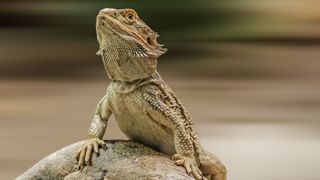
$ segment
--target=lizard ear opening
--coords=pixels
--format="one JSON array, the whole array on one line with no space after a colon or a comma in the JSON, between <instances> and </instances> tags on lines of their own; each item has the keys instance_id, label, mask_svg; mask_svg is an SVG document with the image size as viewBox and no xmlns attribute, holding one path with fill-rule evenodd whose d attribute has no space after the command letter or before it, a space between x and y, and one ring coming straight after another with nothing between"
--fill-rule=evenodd
<instances>
[{"instance_id":1,"label":"lizard ear opening","mask_svg":"<svg viewBox=\"0 0 320 180\"><path fill-rule=\"evenodd\" d=\"M147 37L147 41L149 45L153 45L151 43L151 38L149 37Z\"/></svg>"}]
</instances>

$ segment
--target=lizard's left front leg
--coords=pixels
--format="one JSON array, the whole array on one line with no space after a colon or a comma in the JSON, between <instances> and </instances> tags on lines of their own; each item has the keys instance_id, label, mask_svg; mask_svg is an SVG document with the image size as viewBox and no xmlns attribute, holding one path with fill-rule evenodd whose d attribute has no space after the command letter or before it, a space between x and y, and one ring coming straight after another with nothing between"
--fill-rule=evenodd
<instances>
[{"instance_id":1,"label":"lizard's left front leg","mask_svg":"<svg viewBox=\"0 0 320 180\"><path fill-rule=\"evenodd\" d=\"M100 146L106 148L105 142L102 140L105 132L108 120L112 113L112 112L108 104L108 95L105 95L100 101L97 106L95 114L90 126L88 133L88 138L85 142L83 146L78 151L76 155L76 157L78 161L78 165L80 169L83 169L85 165L89 165L90 164L91 156L93 152L97 154L98 154L99 145Z\"/></svg>"},{"instance_id":2,"label":"lizard's left front leg","mask_svg":"<svg viewBox=\"0 0 320 180\"><path fill-rule=\"evenodd\" d=\"M172 158L175 162L176 165L184 166L188 174L192 173L195 178L199 180L203 178L202 173L199 168L199 163L196 159L194 155L194 149L190 135L186 130L184 126L184 120L180 118L163 102L159 99L156 95L148 94L146 98L149 106L147 111L149 116L155 121L169 128L173 131L174 137L174 141L175 147L177 154L173 155Z\"/></svg>"}]
</instances>

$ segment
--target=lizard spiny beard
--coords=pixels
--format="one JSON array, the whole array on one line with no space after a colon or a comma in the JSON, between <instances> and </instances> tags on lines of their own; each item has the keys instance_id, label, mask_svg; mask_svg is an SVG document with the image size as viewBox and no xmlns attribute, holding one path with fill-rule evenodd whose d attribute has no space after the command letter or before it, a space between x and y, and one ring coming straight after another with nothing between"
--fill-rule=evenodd
<instances>
[{"instance_id":1,"label":"lizard spiny beard","mask_svg":"<svg viewBox=\"0 0 320 180\"><path fill-rule=\"evenodd\" d=\"M108 39L107 41L101 41L100 43L101 47L97 54L101 56L103 60L104 66L108 73L110 79L124 82L128 81L132 81L140 79L144 79L149 77L156 71L157 61L156 57L152 57L142 45L136 42L136 40L129 36L125 35L118 34L118 36L112 36L112 39Z\"/></svg>"}]
</instances>

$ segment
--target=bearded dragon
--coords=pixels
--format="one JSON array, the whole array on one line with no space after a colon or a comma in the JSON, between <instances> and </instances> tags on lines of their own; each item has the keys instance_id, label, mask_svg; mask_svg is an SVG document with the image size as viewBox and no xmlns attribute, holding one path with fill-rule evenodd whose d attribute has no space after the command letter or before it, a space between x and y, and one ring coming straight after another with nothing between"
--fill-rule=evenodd
<instances>
[{"instance_id":1,"label":"bearded dragon","mask_svg":"<svg viewBox=\"0 0 320 180\"><path fill-rule=\"evenodd\" d=\"M183 166L186 170L188 174L192 174L197 180L205 178L213 180L226 180L226 168L214 155L209 153L202 149L195 129L190 116L178 98L163 80L157 71L157 58L166 52L165 48L157 42L158 34L140 19L137 13L132 9L116 9L106 8L101 10L97 16L96 25L97 38L100 47L97 55L101 56L108 76L112 81L108 87L106 94L97 105L96 111L88 132L88 138L85 144L77 153L77 158L79 167L83 167L90 164L91 157L93 153L98 153L98 148L106 145L102 139L104 135L109 117L113 114L121 130L131 139L142 143L169 155L176 165Z\"/></svg>"}]
</instances>

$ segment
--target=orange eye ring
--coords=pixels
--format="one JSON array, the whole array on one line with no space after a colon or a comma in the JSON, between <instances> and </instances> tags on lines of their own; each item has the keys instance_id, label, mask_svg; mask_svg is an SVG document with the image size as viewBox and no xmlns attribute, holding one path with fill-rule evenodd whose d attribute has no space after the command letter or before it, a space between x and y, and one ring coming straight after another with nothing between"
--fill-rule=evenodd
<instances>
[{"instance_id":1,"label":"orange eye ring","mask_svg":"<svg viewBox=\"0 0 320 180\"><path fill-rule=\"evenodd\" d=\"M135 13L129 12L127 13L126 14L126 18L129 22L133 22L135 19L135 15L133 14Z\"/></svg>"}]
</instances>

